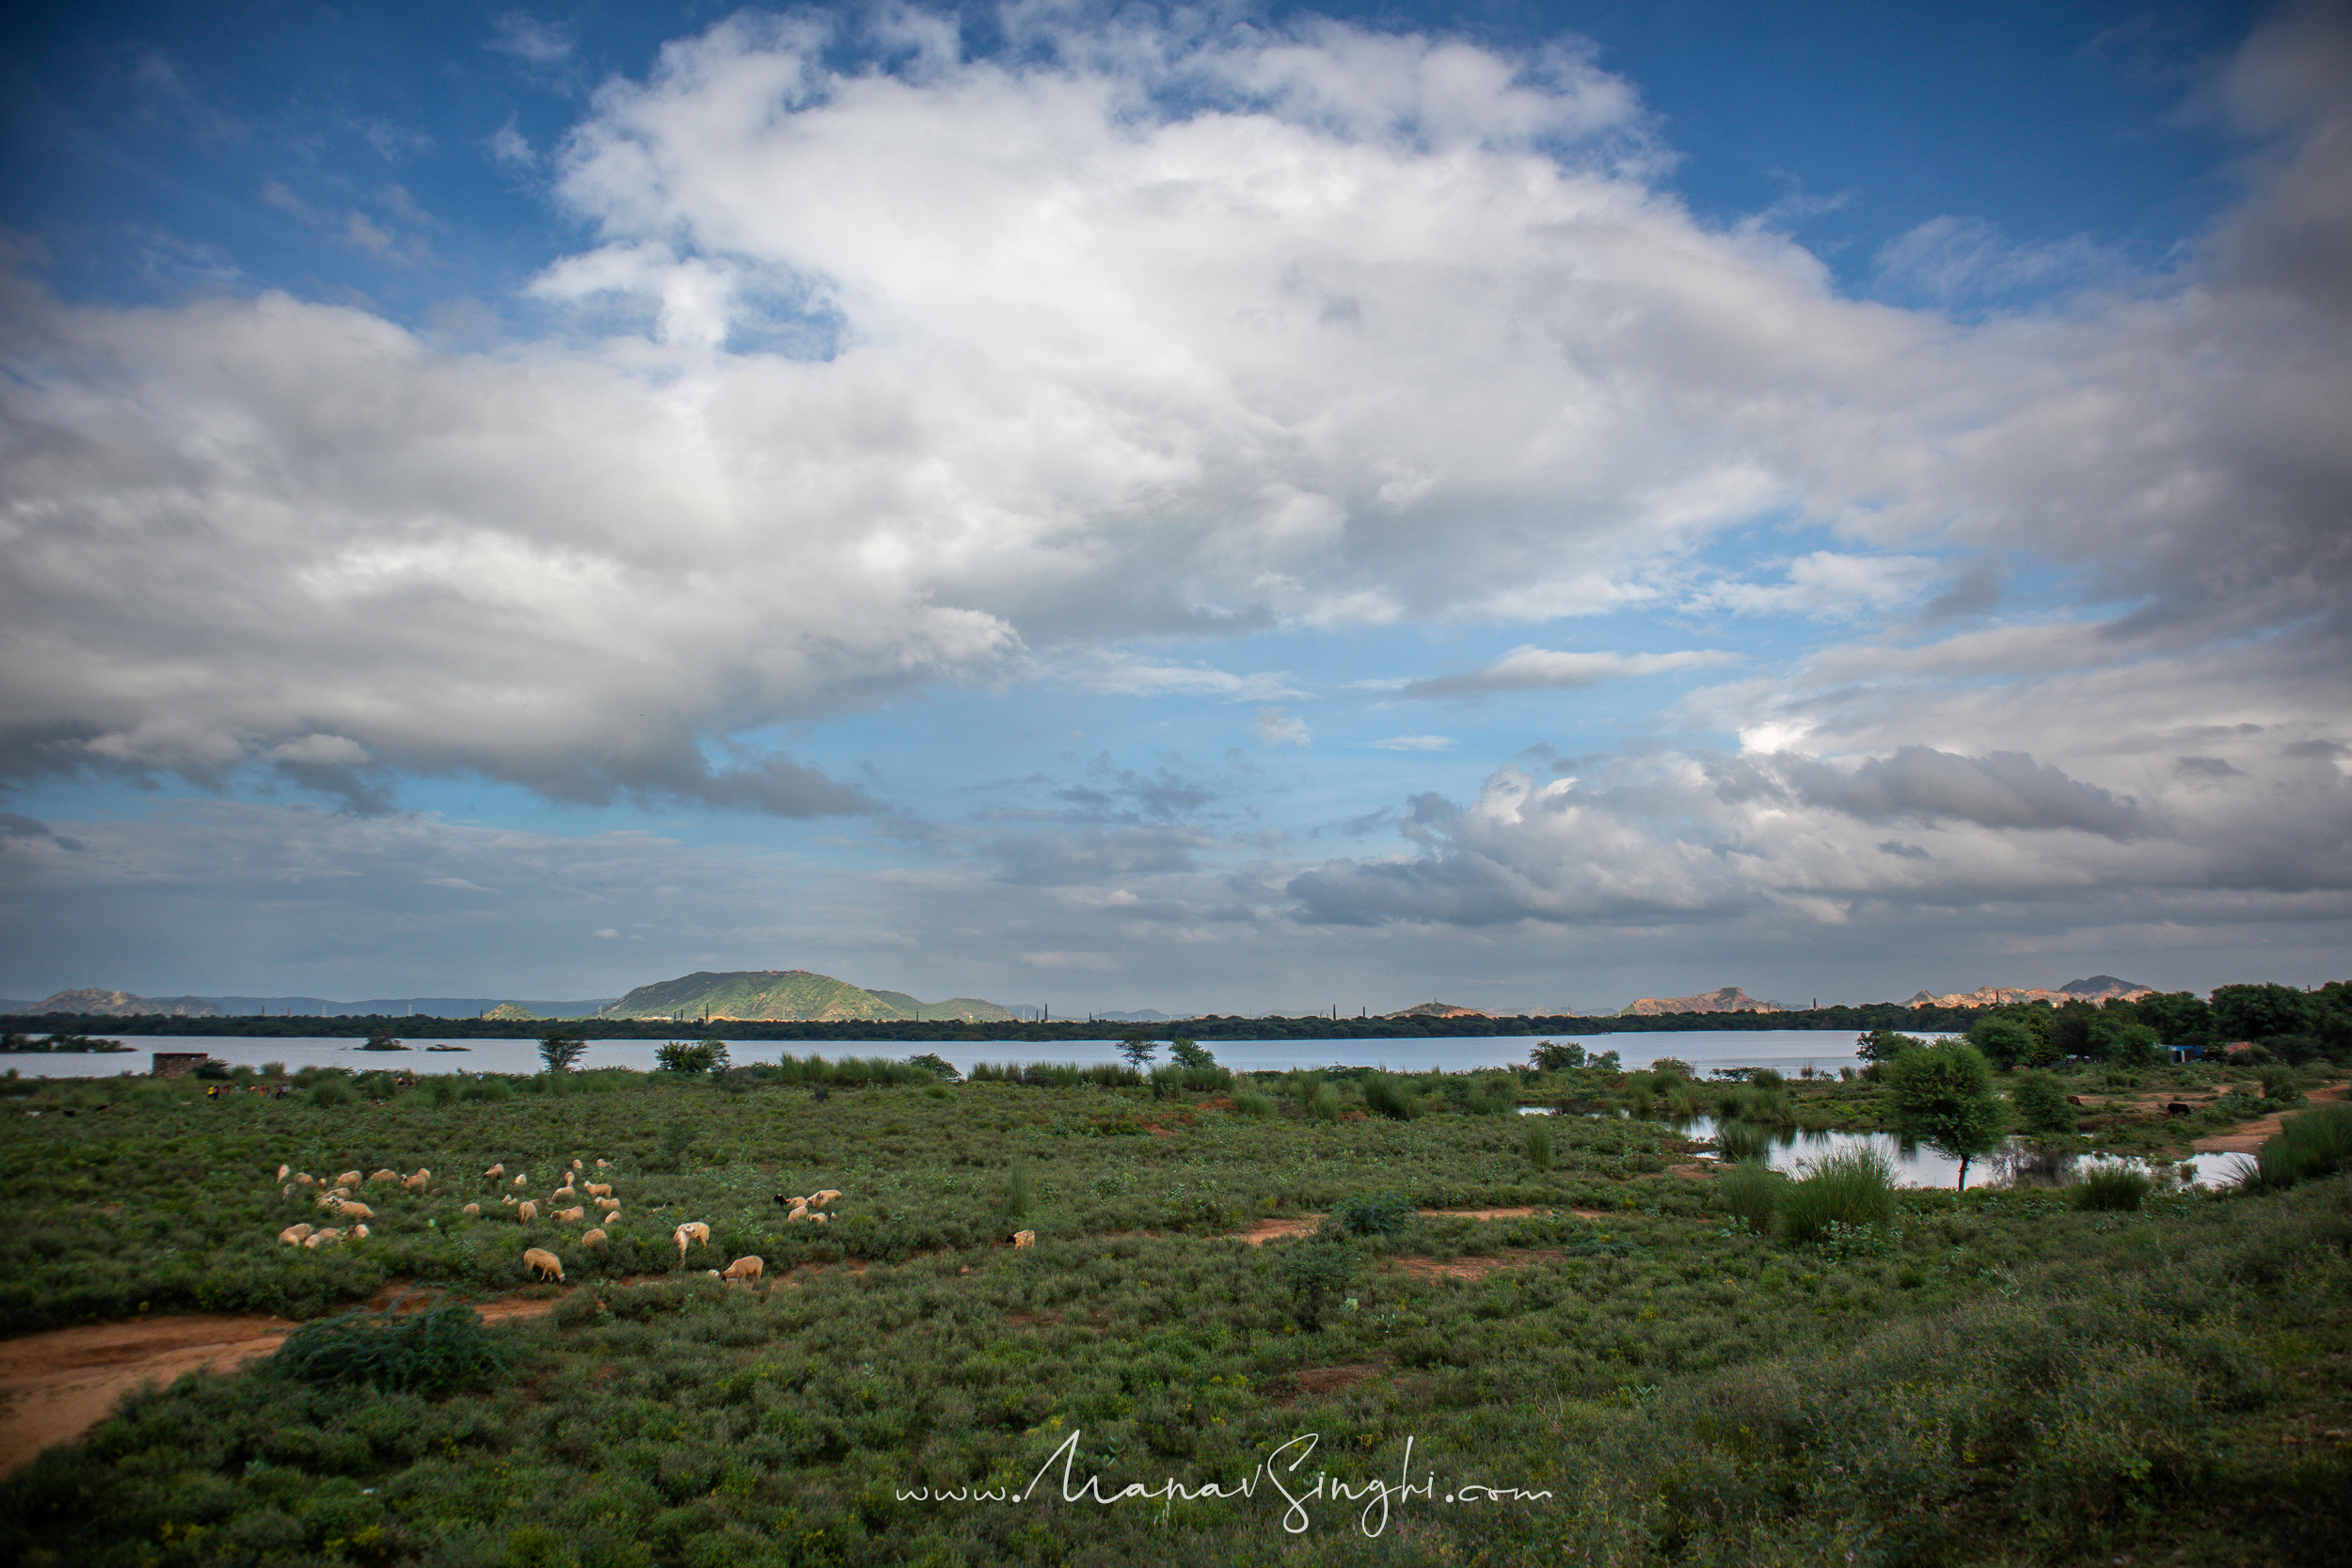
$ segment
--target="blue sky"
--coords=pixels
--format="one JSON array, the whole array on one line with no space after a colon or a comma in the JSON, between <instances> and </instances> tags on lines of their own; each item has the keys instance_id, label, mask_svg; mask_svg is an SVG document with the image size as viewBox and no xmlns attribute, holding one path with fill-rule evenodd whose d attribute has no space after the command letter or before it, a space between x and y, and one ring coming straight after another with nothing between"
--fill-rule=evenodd
<instances>
[{"instance_id":1,"label":"blue sky","mask_svg":"<svg viewBox=\"0 0 2352 1568\"><path fill-rule=\"evenodd\" d=\"M0 995L95 985L172 993L600 995L694 968L808 966L872 986L1085 1008L1597 1007L1737 983L1762 996L1864 999L2111 972L2167 985L2334 977L2348 932L2345 638L2347 50L2344 7L1599 5L1382 8L94 7L7 23L5 514L0 745Z\"/></svg>"}]
</instances>

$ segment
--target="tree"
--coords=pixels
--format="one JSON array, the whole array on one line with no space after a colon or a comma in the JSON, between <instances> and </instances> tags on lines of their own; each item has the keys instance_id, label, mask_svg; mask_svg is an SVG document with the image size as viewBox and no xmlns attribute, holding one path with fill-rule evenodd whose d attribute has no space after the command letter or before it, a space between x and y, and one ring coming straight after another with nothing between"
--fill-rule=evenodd
<instances>
[{"instance_id":1,"label":"tree","mask_svg":"<svg viewBox=\"0 0 2352 1568\"><path fill-rule=\"evenodd\" d=\"M2019 1075L2010 1096L2026 1131L2037 1135L2071 1134L2077 1130L2077 1113L2068 1101L2062 1085L2051 1073L2032 1070Z\"/></svg>"},{"instance_id":2,"label":"tree","mask_svg":"<svg viewBox=\"0 0 2352 1568\"><path fill-rule=\"evenodd\" d=\"M560 1074L570 1070L586 1050L587 1043L585 1039L558 1031L551 1031L540 1038L539 1052L549 1074Z\"/></svg>"},{"instance_id":3,"label":"tree","mask_svg":"<svg viewBox=\"0 0 2352 1568\"><path fill-rule=\"evenodd\" d=\"M2136 1006L2137 1021L2154 1029L2163 1044L2203 1047L2216 1041L2213 1012L2208 1003L2191 991L2154 994L2141 998Z\"/></svg>"},{"instance_id":4,"label":"tree","mask_svg":"<svg viewBox=\"0 0 2352 1568\"><path fill-rule=\"evenodd\" d=\"M1119 1053L1139 1072L1149 1066L1156 1052L1156 1043L1140 1032L1131 1032L1122 1038Z\"/></svg>"},{"instance_id":5,"label":"tree","mask_svg":"<svg viewBox=\"0 0 2352 1568\"><path fill-rule=\"evenodd\" d=\"M1976 1021L1967 1033L1967 1039L1993 1063L2005 1070L2036 1063L2043 1046L2042 1037L2018 1021L1997 1015L1988 1015Z\"/></svg>"},{"instance_id":6,"label":"tree","mask_svg":"<svg viewBox=\"0 0 2352 1568\"><path fill-rule=\"evenodd\" d=\"M1169 1048L1171 1059L1179 1067L1187 1069L1215 1067L1214 1054L1190 1038L1179 1037L1171 1040Z\"/></svg>"},{"instance_id":7,"label":"tree","mask_svg":"<svg viewBox=\"0 0 2352 1568\"><path fill-rule=\"evenodd\" d=\"M2219 987L2212 992L2212 1014L2222 1038L2261 1042L2273 1036L2302 1035L2316 1022L2312 998L2295 988L2278 984L2241 984Z\"/></svg>"},{"instance_id":8,"label":"tree","mask_svg":"<svg viewBox=\"0 0 2352 1568\"><path fill-rule=\"evenodd\" d=\"M1915 1037L1882 1028L1864 1033L1857 1037L1855 1055L1868 1062L1891 1061L1907 1050L1921 1046L1924 1042Z\"/></svg>"},{"instance_id":9,"label":"tree","mask_svg":"<svg viewBox=\"0 0 2352 1568\"><path fill-rule=\"evenodd\" d=\"M1963 1191L1969 1162L1997 1145L2004 1118L2003 1107L1994 1088L1991 1067L1981 1053L1963 1041L1939 1041L1902 1052L1892 1063L1887 1077L1900 1132L1959 1162L1958 1187Z\"/></svg>"},{"instance_id":10,"label":"tree","mask_svg":"<svg viewBox=\"0 0 2352 1568\"><path fill-rule=\"evenodd\" d=\"M1573 1041L1562 1044L1545 1040L1538 1042L1530 1053L1530 1066L1537 1071L1555 1072L1578 1069L1586 1065L1586 1052L1581 1044Z\"/></svg>"}]
</instances>

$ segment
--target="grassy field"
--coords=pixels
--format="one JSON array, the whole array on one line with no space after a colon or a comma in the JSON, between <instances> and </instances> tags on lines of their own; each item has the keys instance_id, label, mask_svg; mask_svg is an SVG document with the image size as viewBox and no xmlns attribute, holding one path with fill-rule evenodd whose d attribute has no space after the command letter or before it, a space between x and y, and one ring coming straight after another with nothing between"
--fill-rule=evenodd
<instances>
[{"instance_id":1,"label":"grassy field","mask_svg":"<svg viewBox=\"0 0 2352 1568\"><path fill-rule=\"evenodd\" d=\"M2339 1173L2257 1194L2113 1193L2096 1209L2050 1192L1889 1193L1851 1169L1799 1184L1750 1168L1712 1180L1683 1174L1688 1148L1657 1120L1510 1115L1518 1101L1722 1112L1723 1087L1593 1071L1413 1080L1311 1073L1231 1084L1212 1070L1124 1084L1047 1072L948 1085L915 1070L790 1065L712 1077L601 1073L408 1088L313 1076L285 1100L131 1081L2 1085L0 1324L14 1333L153 1311L281 1312L319 1321L271 1363L135 1397L114 1419L0 1484L0 1558L24 1562L556 1564L1317 1562L2314 1562L2339 1560L2352 1449L2352 1191ZM431 1168L424 1192L369 1183L370 1237L316 1252L278 1245L280 1227L326 1217L275 1177L280 1163L307 1174ZM1752 1119L1875 1127L1884 1110L1861 1078L1740 1086ZM608 1249L583 1251L578 1225L517 1223L501 1198L546 1196L575 1158L623 1203ZM327 1318L398 1283L453 1301L525 1291L560 1298L542 1321L484 1329L466 1312ZM1324 1213L1324 1229L1256 1246L1235 1238L1256 1222ZM841 1190L826 1226L788 1223L775 1196ZM567 1289L528 1285L521 1253L536 1244L564 1258ZM767 1262L761 1287L724 1286L701 1272L751 1253ZM680 1265L671 1229L702 1220L713 1240ZM1487 1221L1413 1210L1532 1209ZM2081 1084L2127 1103L2145 1085Z\"/></svg>"}]
</instances>

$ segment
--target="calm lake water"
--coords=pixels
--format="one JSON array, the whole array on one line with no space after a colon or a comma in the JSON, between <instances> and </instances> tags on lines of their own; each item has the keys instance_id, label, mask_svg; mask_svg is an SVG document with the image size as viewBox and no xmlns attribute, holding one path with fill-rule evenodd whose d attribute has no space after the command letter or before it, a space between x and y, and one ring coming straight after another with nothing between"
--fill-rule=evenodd
<instances>
[{"instance_id":1,"label":"calm lake water","mask_svg":"<svg viewBox=\"0 0 2352 1568\"><path fill-rule=\"evenodd\" d=\"M1338 1065L1376 1067L1398 1071L1463 1070L1524 1065L1538 1040L1581 1043L1594 1053L1615 1049L1627 1069L1644 1068L1658 1055L1689 1062L1702 1078L1717 1067L1771 1067L1790 1073L1806 1065L1832 1073L1839 1065L1857 1065L1850 1032L1786 1030L1387 1039L1221 1040L1207 1042L1217 1061L1235 1071L1262 1071ZM282 1062L293 1068L326 1064L366 1070L384 1066L416 1073L469 1071L533 1072L541 1068L535 1040L451 1039L405 1036L405 1053L365 1053L356 1037L113 1037L133 1047L132 1053L0 1053L0 1070L11 1068L26 1077L97 1077L149 1070L151 1052L203 1052L232 1066ZM976 1062L1110 1062L1119 1060L1117 1040L1040 1043L1014 1041L917 1043L901 1041L730 1041L731 1057L739 1065L776 1060L780 1053L904 1057L928 1048L967 1073ZM678 1035L589 1042L582 1067L653 1069L659 1046ZM428 1051L435 1044L464 1046L464 1053Z\"/></svg>"},{"instance_id":2,"label":"calm lake water","mask_svg":"<svg viewBox=\"0 0 2352 1568\"><path fill-rule=\"evenodd\" d=\"M1958 1162L1931 1149L1904 1143L1891 1132L1810 1132L1785 1126L1774 1131L1767 1162L1772 1169L1801 1177L1811 1164L1830 1154L1852 1148L1873 1148L1887 1161L1899 1186L1954 1188L1958 1176ZM2200 1154L2160 1170L2132 1157L2090 1156L2074 1160L2057 1176L2060 1184L2102 1164L2127 1166L2170 1180L2215 1186L2229 1183L2250 1157L2241 1154ZM2002 1149L1969 1162L1969 1186L2007 1186L2018 1180L2021 1160L2028 1151L2013 1141ZM1682 1134L1696 1141L1713 1138L1716 1119L1701 1116L1672 1123Z\"/></svg>"}]
</instances>

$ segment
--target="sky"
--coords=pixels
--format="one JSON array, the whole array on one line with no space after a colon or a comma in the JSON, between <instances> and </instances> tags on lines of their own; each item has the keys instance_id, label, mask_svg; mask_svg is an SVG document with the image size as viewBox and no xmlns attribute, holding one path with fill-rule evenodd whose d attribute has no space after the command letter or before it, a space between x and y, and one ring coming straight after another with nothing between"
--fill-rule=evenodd
<instances>
[{"instance_id":1,"label":"sky","mask_svg":"<svg viewBox=\"0 0 2352 1568\"><path fill-rule=\"evenodd\" d=\"M1506 1011L1595 1011L1728 985L1799 1005L2115 974L2169 989L2344 977L2352 933L2352 5L1616 3L1403 7L339 5L28 7L0 40L0 996L96 985L146 994L606 996L697 969L810 968L866 986L1055 1009L1377 1013L1428 999Z\"/></svg>"}]
</instances>

